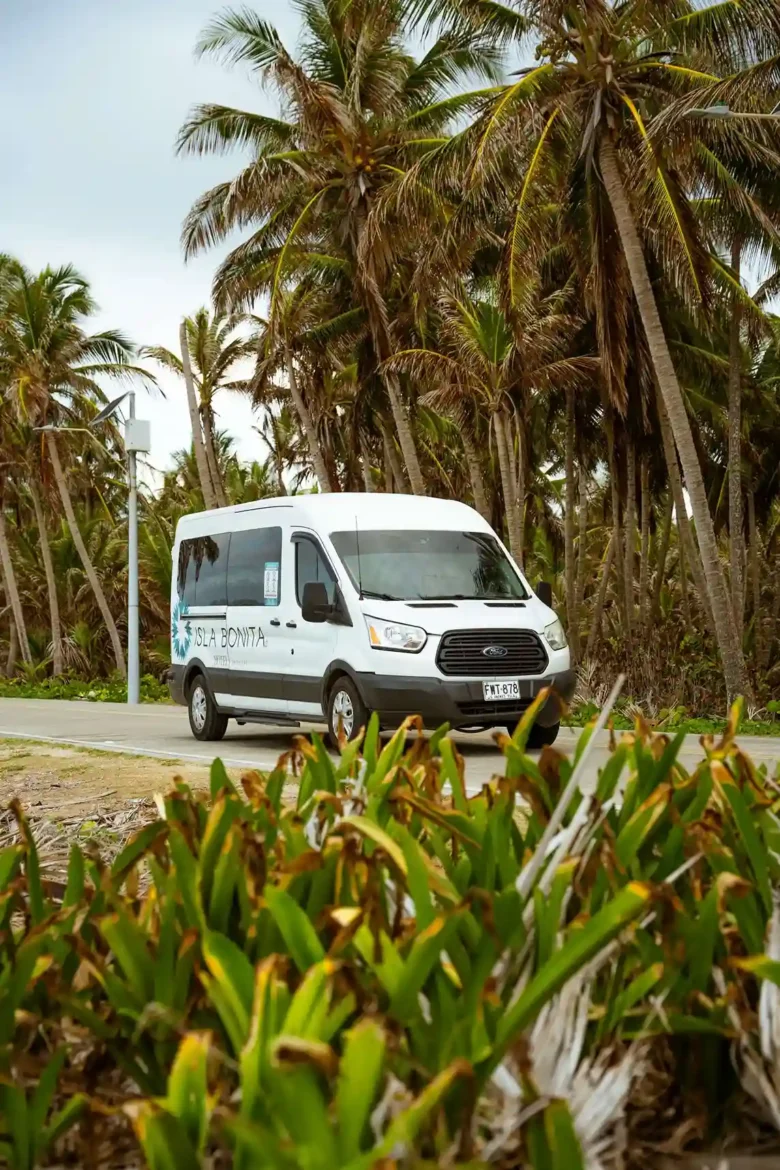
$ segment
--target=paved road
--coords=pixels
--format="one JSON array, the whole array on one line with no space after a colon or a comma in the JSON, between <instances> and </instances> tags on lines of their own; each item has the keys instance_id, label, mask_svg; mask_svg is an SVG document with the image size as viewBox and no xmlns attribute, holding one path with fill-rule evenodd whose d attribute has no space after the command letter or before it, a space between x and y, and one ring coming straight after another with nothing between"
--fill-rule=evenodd
<instances>
[{"instance_id":1,"label":"paved road","mask_svg":"<svg viewBox=\"0 0 780 1170\"><path fill-rule=\"evenodd\" d=\"M73 744L105 750L187 761L209 762L218 754L230 766L269 769L290 743L290 730L252 725L239 727L232 721L222 744L202 744L191 736L186 712L183 708L149 704L132 709L120 704L14 699L0 699L0 737L15 737ZM474 735L459 734L455 737L466 759L468 788L475 791L500 768L500 761L489 733ZM780 762L780 740L745 736L741 742L757 763L767 762L773 771ZM702 754L697 737L688 736L680 758L688 766L695 764ZM591 758L591 769L597 769L607 759L607 736L605 732ZM564 751L570 751L576 741L577 732L563 729L556 746Z\"/></svg>"}]
</instances>

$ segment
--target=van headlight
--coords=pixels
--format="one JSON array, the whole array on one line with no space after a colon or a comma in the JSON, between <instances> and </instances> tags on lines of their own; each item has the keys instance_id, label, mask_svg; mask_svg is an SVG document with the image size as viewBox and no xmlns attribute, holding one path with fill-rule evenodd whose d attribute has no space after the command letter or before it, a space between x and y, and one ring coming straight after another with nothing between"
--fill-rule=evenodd
<instances>
[{"instance_id":1,"label":"van headlight","mask_svg":"<svg viewBox=\"0 0 780 1170\"><path fill-rule=\"evenodd\" d=\"M552 650L557 651L565 649L568 644L564 628L560 620L557 619L545 628L544 633L545 639Z\"/></svg>"},{"instance_id":2,"label":"van headlight","mask_svg":"<svg viewBox=\"0 0 780 1170\"><path fill-rule=\"evenodd\" d=\"M427 633L421 628L393 622L364 615L368 635L371 646L376 649L417 653L423 648L427 640Z\"/></svg>"}]
</instances>

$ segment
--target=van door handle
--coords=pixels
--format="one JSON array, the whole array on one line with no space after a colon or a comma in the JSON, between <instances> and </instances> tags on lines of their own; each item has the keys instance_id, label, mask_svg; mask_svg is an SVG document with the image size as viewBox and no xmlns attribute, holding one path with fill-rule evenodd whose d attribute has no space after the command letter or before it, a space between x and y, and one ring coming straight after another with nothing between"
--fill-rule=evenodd
<instances>
[{"instance_id":1,"label":"van door handle","mask_svg":"<svg viewBox=\"0 0 780 1170\"><path fill-rule=\"evenodd\" d=\"M270 625L276 627L280 627L281 623L279 619L271 619L270 621Z\"/></svg>"},{"instance_id":2,"label":"van door handle","mask_svg":"<svg viewBox=\"0 0 780 1170\"><path fill-rule=\"evenodd\" d=\"M287 621L286 623L286 627L292 629L298 628L297 627L297 623L294 621Z\"/></svg>"}]
</instances>

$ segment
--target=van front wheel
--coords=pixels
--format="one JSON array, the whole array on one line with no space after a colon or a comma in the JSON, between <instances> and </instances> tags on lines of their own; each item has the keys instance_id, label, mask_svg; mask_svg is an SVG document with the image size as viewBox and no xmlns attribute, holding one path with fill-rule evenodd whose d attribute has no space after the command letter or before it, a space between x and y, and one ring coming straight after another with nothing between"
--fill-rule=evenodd
<instances>
[{"instance_id":1,"label":"van front wheel","mask_svg":"<svg viewBox=\"0 0 780 1170\"><path fill-rule=\"evenodd\" d=\"M189 720L192 733L196 739L203 741L217 741L223 738L227 729L228 717L218 711L209 691L203 676L199 674L194 679L189 690L188 703Z\"/></svg>"},{"instance_id":2,"label":"van front wheel","mask_svg":"<svg viewBox=\"0 0 780 1170\"><path fill-rule=\"evenodd\" d=\"M353 681L348 676L340 676L331 689L328 702L328 723L329 735L332 746L337 749L342 735L348 741L353 740L368 723L368 711Z\"/></svg>"},{"instance_id":3,"label":"van front wheel","mask_svg":"<svg viewBox=\"0 0 780 1170\"><path fill-rule=\"evenodd\" d=\"M558 737L560 729L560 722L549 727L543 727L538 724L533 725L528 736L526 747L531 750L537 750L553 744ZM508 727L507 730L511 737L514 733L514 727Z\"/></svg>"}]
</instances>

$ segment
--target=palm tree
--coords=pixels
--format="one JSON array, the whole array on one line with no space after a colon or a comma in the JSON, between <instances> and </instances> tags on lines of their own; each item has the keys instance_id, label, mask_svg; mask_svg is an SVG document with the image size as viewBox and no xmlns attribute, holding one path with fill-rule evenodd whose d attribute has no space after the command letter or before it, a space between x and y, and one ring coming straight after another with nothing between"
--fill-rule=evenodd
<instances>
[{"instance_id":1,"label":"palm tree","mask_svg":"<svg viewBox=\"0 0 780 1170\"><path fill-rule=\"evenodd\" d=\"M729 695L747 690L743 652L737 639L696 444L662 323L655 289L648 270L648 255L657 259L667 280L673 279L692 304L709 297L714 266L704 224L696 218L693 199L703 192L745 210L733 161L766 150L771 131L700 116L701 110L735 97L757 103L772 88L774 73L758 66L721 81L746 62L744 53L780 43L780 18L774 5L752 0L723 12L723 4L700 10L679 0L642 0L613 6L606 0L585 0L564 4L557 0L521 0L519 7L538 34L537 63L491 98L459 149L469 151L469 180L474 187L509 180L517 196L510 240L510 271L523 271L525 253L565 169L568 187L566 210L581 227L589 223L591 276L605 377L614 401L626 405L628 288L636 301L654 370L684 471Z\"/></svg>"},{"instance_id":2,"label":"palm tree","mask_svg":"<svg viewBox=\"0 0 780 1170\"><path fill-rule=\"evenodd\" d=\"M496 290L491 298L471 299L464 291L443 296L438 305L438 349L406 349L396 354L388 364L409 374L412 379L433 384L423 397L424 403L451 416L460 424L460 433L471 476L474 499L486 509L486 497L476 450L470 440L474 414L487 416L492 426L505 505L510 549L518 563L523 563L525 494L529 470L527 466L527 437L516 421L533 395L544 395L592 376L597 364L594 358L571 356L568 351L577 326L576 319L562 311L561 303L542 297L538 284L528 284L512 324L498 303Z\"/></svg>"},{"instance_id":3,"label":"palm tree","mask_svg":"<svg viewBox=\"0 0 780 1170\"><path fill-rule=\"evenodd\" d=\"M401 218L385 217L382 228L367 232L371 209L382 190L443 135L448 124L474 101L474 96L449 93L462 77L476 73L491 81L497 78L500 53L472 29L443 34L419 62L406 53L402 42L403 0L359 0L346 9L334 0L303 0L304 37L299 62L290 55L273 27L248 10L223 13L204 31L197 51L217 55L229 63L249 63L263 82L273 85L281 95L286 118L274 118L216 105L196 106L179 134L180 152L208 153L250 147L252 161L234 180L215 187L198 200L184 224L183 241L187 257L224 239L232 230L252 225L254 234L230 254L218 272L214 287L219 299L247 304L261 289L254 276L272 263L270 319L278 312L280 293L300 256L346 257L355 305L366 311L376 364L386 363L395 347L387 300L391 241L403 230ZM392 367L384 364L384 383L413 492L425 494L425 483L402 387ZM411 226L417 244L426 221L422 219ZM411 225L403 225L406 239Z\"/></svg>"},{"instance_id":4,"label":"palm tree","mask_svg":"<svg viewBox=\"0 0 780 1170\"><path fill-rule=\"evenodd\" d=\"M243 318L210 313L207 308L200 308L192 317L184 318L180 327L181 358L165 347L154 346L141 349L141 356L152 359L165 368L184 378L188 399L195 454L206 507L224 507L227 502L214 436L214 399L220 390L245 390L247 383L237 378L236 366L253 355L255 346L251 340L235 331L243 322Z\"/></svg>"},{"instance_id":5,"label":"palm tree","mask_svg":"<svg viewBox=\"0 0 780 1170\"><path fill-rule=\"evenodd\" d=\"M150 377L129 363L134 347L117 330L88 335L82 324L96 309L87 281L70 266L55 269L47 268L36 276L19 263L13 263L11 287L5 298L0 323L0 382L19 419L27 426L49 427L68 418L73 406L84 400L105 401L97 378ZM48 456L71 533L111 641L117 670L126 675L124 652L114 617L80 531L55 431L49 430L46 435Z\"/></svg>"}]
</instances>

